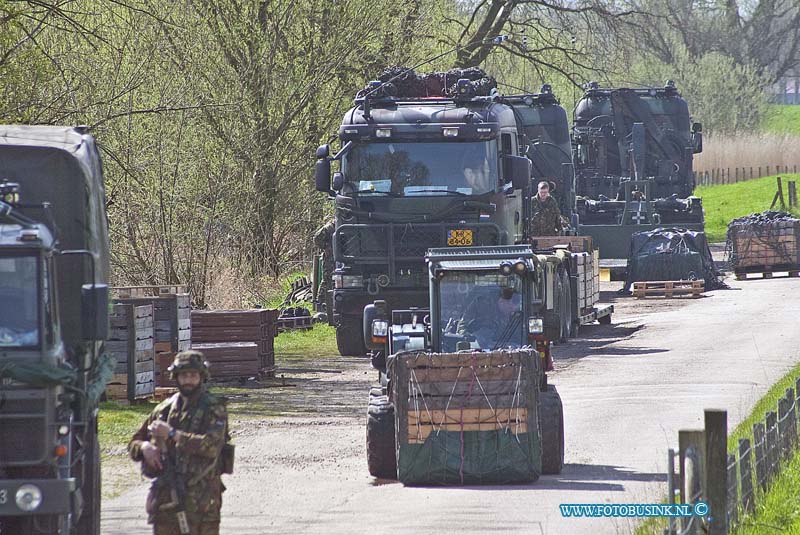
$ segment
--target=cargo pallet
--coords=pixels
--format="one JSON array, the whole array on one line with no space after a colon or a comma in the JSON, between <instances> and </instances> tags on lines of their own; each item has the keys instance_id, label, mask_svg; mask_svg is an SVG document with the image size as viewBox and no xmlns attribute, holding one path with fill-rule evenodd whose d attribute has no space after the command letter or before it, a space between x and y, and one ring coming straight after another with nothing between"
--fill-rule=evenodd
<instances>
[{"instance_id":1,"label":"cargo pallet","mask_svg":"<svg viewBox=\"0 0 800 535\"><path fill-rule=\"evenodd\" d=\"M685 280L679 281L654 281L634 282L633 295L638 298L645 298L649 296L659 296L669 298L680 296L686 296L692 298L700 297L704 291L704 282L700 280L689 281Z\"/></svg>"},{"instance_id":2,"label":"cargo pallet","mask_svg":"<svg viewBox=\"0 0 800 535\"><path fill-rule=\"evenodd\" d=\"M278 332L283 332L291 330L307 330L313 328L313 318L310 316L300 316L296 317L282 317L277 319Z\"/></svg>"},{"instance_id":3,"label":"cargo pallet","mask_svg":"<svg viewBox=\"0 0 800 535\"><path fill-rule=\"evenodd\" d=\"M752 277L752 279L767 279L772 278L775 273L787 273L787 277L800 277L800 267L796 264L777 264L775 265L760 265L734 268L734 272L736 280L749 280L748 275L761 275L757 277Z\"/></svg>"}]
</instances>

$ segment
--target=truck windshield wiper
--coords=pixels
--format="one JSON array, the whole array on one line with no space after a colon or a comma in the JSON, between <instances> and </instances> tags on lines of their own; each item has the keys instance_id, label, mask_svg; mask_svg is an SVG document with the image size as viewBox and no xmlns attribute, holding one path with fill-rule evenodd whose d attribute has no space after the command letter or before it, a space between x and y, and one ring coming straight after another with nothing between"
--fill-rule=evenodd
<instances>
[{"instance_id":1,"label":"truck windshield wiper","mask_svg":"<svg viewBox=\"0 0 800 535\"><path fill-rule=\"evenodd\" d=\"M382 194L387 196L396 197L400 197L400 194L393 192L389 191L373 190L359 190L355 193L362 194L362 193L375 194Z\"/></svg>"},{"instance_id":2,"label":"truck windshield wiper","mask_svg":"<svg viewBox=\"0 0 800 535\"><path fill-rule=\"evenodd\" d=\"M406 193L406 196L417 195L421 194L434 193L445 193L463 196L467 196L469 194L459 191L444 189L425 189L423 190L417 190Z\"/></svg>"}]
</instances>

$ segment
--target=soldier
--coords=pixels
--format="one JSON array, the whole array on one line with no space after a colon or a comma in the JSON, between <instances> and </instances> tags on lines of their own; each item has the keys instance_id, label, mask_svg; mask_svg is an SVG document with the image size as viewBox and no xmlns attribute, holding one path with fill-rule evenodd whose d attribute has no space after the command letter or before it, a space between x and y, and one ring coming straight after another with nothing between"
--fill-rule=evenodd
<instances>
[{"instance_id":1,"label":"soldier","mask_svg":"<svg viewBox=\"0 0 800 535\"><path fill-rule=\"evenodd\" d=\"M325 312L331 319L333 314L333 308L332 295L328 292L333 289L330 285L335 267L332 244L335 227L335 223L334 219L330 219L327 223L317 230L314 236L315 247L322 252L322 279L319 286L319 293L317 297L318 302L324 303L325 307Z\"/></svg>"},{"instance_id":2,"label":"soldier","mask_svg":"<svg viewBox=\"0 0 800 535\"><path fill-rule=\"evenodd\" d=\"M218 535L222 493L225 489L220 478L225 460L222 454L227 438L227 413L224 401L207 392L205 383L209 377L208 367L201 352L189 350L178 353L168 370L178 386L179 392L157 406L135 434L128 446L131 459L142 462L143 474L154 478L147 500L148 522L154 525L154 535Z\"/></svg>"},{"instance_id":3,"label":"soldier","mask_svg":"<svg viewBox=\"0 0 800 535\"><path fill-rule=\"evenodd\" d=\"M546 181L541 181L538 185L538 192L532 201L532 223L531 228L532 236L552 236L559 235L563 227L559 208L557 203L554 198L550 196L550 184Z\"/></svg>"}]
</instances>

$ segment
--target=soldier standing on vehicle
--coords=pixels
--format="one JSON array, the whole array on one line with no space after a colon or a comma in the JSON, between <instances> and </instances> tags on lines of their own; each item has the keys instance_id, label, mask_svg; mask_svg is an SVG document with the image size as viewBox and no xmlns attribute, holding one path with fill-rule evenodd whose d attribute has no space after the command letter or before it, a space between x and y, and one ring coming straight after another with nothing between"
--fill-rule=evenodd
<instances>
[{"instance_id":1,"label":"soldier standing on vehicle","mask_svg":"<svg viewBox=\"0 0 800 535\"><path fill-rule=\"evenodd\" d=\"M142 461L142 471L147 477L154 477L146 503L148 522L154 525L154 535L218 535L223 487L220 473L230 473L232 469L232 453L226 443L228 436L227 410L223 401L208 392L205 384L209 377L208 367L201 352L189 350L178 353L168 370L180 391L157 406L135 434L128 447L132 460Z\"/></svg>"},{"instance_id":2,"label":"soldier standing on vehicle","mask_svg":"<svg viewBox=\"0 0 800 535\"><path fill-rule=\"evenodd\" d=\"M533 236L554 236L559 235L563 227L562 223L560 210L556 201L550 194L550 184L546 181L541 181L538 185L538 193L532 200L532 220L531 231Z\"/></svg>"}]
</instances>

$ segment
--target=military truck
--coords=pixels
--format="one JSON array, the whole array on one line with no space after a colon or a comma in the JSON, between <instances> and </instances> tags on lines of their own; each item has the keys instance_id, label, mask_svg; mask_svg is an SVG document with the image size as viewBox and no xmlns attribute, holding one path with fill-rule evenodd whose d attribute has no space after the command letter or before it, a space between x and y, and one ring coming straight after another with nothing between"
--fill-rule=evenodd
<instances>
[{"instance_id":1,"label":"military truck","mask_svg":"<svg viewBox=\"0 0 800 535\"><path fill-rule=\"evenodd\" d=\"M687 102L681 97L674 83L670 81L663 87L640 88L601 88L595 81L590 84L575 108L573 119L572 139L575 168L576 220L578 234L592 237L600 252L601 262L613 268L613 259L627 259L631 235L636 232L652 230L661 226L674 226L703 231L704 219L701 199L692 195L695 185L692 167L693 155L702 151L702 127L700 123L691 123Z\"/></svg>"},{"instance_id":2,"label":"military truck","mask_svg":"<svg viewBox=\"0 0 800 535\"><path fill-rule=\"evenodd\" d=\"M538 384L525 383L513 393L519 398L528 398L531 389L537 389L539 430L541 442L541 472L547 474L559 473L563 465L564 451L563 412L560 398L554 386L548 384L546 371L553 370L548 343L560 335L559 290L560 281L554 266L560 265L564 259L552 254L537 254L528 244L494 247L434 248L426 256L429 290L429 307L389 310L382 300L365 307L363 327L365 340L375 354L390 357L373 359L373 365L380 372L381 386L370 390L367 426L367 457L370 473L376 477L393 478L397 471L398 444L406 437L395 436L404 426L398 424L395 403L399 403L392 362L400 356L414 351L465 362L463 374L468 380L473 358L480 363L474 369L485 367L487 358L495 351L532 349L540 372ZM488 395L496 401L510 392L495 390L500 383L470 386L478 399ZM452 380L443 386L446 395L456 391L456 387ZM457 408L460 402L448 400L448 407Z\"/></svg>"},{"instance_id":3,"label":"military truck","mask_svg":"<svg viewBox=\"0 0 800 535\"><path fill-rule=\"evenodd\" d=\"M328 322L336 328L338 349L342 355L363 355L366 351L361 329L363 307L380 298L391 309L425 305L428 292L423 258L428 248L515 244L525 242L530 218L531 177L545 176L560 184L559 200L567 211L572 203L572 171L569 148L569 129L565 111L546 85L539 94L503 96L497 92L496 81L477 69L420 76L409 70L390 71L356 95L355 106L346 113L338 134L342 147L334 156L328 144L317 149L316 187L335 202L335 230L332 237L333 271L322 276L330 280L332 310L326 310ZM331 176L332 161L339 162L340 170Z\"/></svg>"},{"instance_id":4,"label":"military truck","mask_svg":"<svg viewBox=\"0 0 800 535\"><path fill-rule=\"evenodd\" d=\"M108 235L101 161L94 139L82 129L50 126L0 126L0 431L0 532L18 535L31 533L94 535L100 534L100 459L97 432L97 404L112 368L102 351L108 331Z\"/></svg>"}]
</instances>

